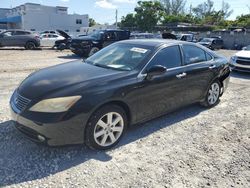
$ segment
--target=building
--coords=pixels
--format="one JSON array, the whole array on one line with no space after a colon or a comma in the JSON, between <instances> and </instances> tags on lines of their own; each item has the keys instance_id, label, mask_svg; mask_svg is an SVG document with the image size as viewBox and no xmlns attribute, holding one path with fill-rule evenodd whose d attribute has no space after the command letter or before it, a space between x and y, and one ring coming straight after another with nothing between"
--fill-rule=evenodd
<instances>
[{"instance_id":1,"label":"building","mask_svg":"<svg viewBox=\"0 0 250 188\"><path fill-rule=\"evenodd\" d=\"M11 9L0 9L0 25L5 24L8 29L20 29L36 31L53 30L59 29L68 32L79 32L81 27L87 27L89 24L89 18L87 14L83 15L75 14L68 14L68 7L63 7L59 6L53 7L39 4L31 3L27 3Z\"/></svg>"},{"instance_id":2,"label":"building","mask_svg":"<svg viewBox=\"0 0 250 188\"><path fill-rule=\"evenodd\" d=\"M6 17L7 13L12 9L4 8L0 8L0 20L1 18L6 19ZM5 22L0 22L0 29L7 29L7 23Z\"/></svg>"}]
</instances>

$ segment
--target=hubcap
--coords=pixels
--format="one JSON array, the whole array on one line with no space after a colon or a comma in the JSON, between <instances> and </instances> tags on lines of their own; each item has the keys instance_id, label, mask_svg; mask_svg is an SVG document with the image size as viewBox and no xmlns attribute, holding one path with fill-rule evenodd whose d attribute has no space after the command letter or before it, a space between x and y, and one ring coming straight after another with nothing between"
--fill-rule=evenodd
<instances>
[{"instance_id":1,"label":"hubcap","mask_svg":"<svg viewBox=\"0 0 250 188\"><path fill-rule=\"evenodd\" d=\"M210 88L209 90L208 97L208 103L211 105L215 104L217 101L219 97L220 92L220 88L218 83L213 83Z\"/></svg>"},{"instance_id":2,"label":"hubcap","mask_svg":"<svg viewBox=\"0 0 250 188\"><path fill-rule=\"evenodd\" d=\"M111 145L117 141L121 135L123 131L124 127L124 122L122 117L119 113L113 112L109 112L100 118L97 123L94 130L94 137L95 141L98 145L106 147Z\"/></svg>"}]
</instances>

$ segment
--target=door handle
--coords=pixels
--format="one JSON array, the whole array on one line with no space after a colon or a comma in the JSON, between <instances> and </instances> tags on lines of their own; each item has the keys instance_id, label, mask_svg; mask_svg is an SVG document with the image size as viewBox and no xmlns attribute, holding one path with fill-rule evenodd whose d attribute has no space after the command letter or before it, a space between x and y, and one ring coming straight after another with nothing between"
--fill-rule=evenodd
<instances>
[{"instance_id":1,"label":"door handle","mask_svg":"<svg viewBox=\"0 0 250 188\"><path fill-rule=\"evenodd\" d=\"M175 76L180 79L186 76L187 74L184 72Z\"/></svg>"},{"instance_id":2,"label":"door handle","mask_svg":"<svg viewBox=\"0 0 250 188\"><path fill-rule=\"evenodd\" d=\"M213 69L216 68L216 65L213 65L209 66L209 69Z\"/></svg>"}]
</instances>

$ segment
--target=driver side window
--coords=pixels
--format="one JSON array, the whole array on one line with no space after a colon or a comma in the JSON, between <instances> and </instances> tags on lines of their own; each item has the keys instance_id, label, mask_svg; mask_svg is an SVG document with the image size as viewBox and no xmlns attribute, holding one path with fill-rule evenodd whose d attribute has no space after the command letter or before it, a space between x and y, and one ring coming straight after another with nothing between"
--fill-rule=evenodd
<instances>
[{"instance_id":1,"label":"driver side window","mask_svg":"<svg viewBox=\"0 0 250 188\"><path fill-rule=\"evenodd\" d=\"M180 50L178 45L175 46L167 47L159 51L152 60L149 65L148 68L149 69L153 66L157 65L161 65L167 68L167 69L174 68L181 66L181 57Z\"/></svg>"}]
</instances>

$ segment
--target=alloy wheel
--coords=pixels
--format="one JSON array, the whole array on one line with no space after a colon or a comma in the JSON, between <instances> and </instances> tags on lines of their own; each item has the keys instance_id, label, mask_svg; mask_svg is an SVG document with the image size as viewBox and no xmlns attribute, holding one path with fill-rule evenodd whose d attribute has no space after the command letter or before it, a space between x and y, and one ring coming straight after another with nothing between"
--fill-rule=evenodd
<instances>
[{"instance_id":1,"label":"alloy wheel","mask_svg":"<svg viewBox=\"0 0 250 188\"><path fill-rule=\"evenodd\" d=\"M209 90L208 95L208 102L210 105L214 105L218 100L220 93L220 87L218 83L216 82L212 84Z\"/></svg>"},{"instance_id":2,"label":"alloy wheel","mask_svg":"<svg viewBox=\"0 0 250 188\"><path fill-rule=\"evenodd\" d=\"M103 147L105 147L109 146L113 144L119 139L123 132L124 128L124 121L122 117L119 113L115 112L110 112L106 114L99 119L95 126L94 133L94 139L97 144Z\"/></svg>"}]
</instances>

